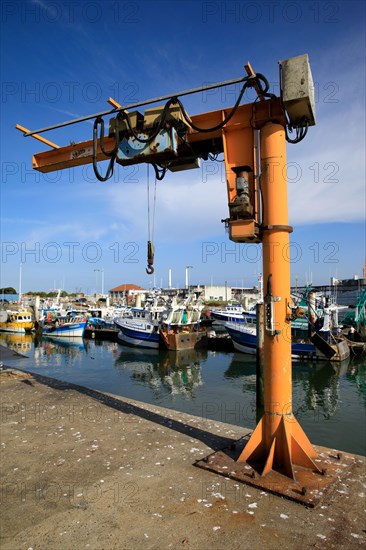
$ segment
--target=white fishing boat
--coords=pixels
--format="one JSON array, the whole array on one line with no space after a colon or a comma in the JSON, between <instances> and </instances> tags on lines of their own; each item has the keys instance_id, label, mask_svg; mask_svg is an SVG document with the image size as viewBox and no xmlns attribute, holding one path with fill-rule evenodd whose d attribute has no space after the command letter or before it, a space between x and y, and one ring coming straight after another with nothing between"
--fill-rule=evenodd
<instances>
[{"instance_id":1,"label":"white fishing boat","mask_svg":"<svg viewBox=\"0 0 366 550\"><path fill-rule=\"evenodd\" d=\"M239 323L231 322L226 323L225 327L233 342L234 349L242 353L253 355L256 355L257 343L256 318L252 316L243 316L243 322ZM303 337L299 336L293 336L292 345L292 359L316 358L316 349L313 343L309 341L307 333L307 325ZM302 330L297 322L297 331Z\"/></svg>"},{"instance_id":2,"label":"white fishing boat","mask_svg":"<svg viewBox=\"0 0 366 550\"><path fill-rule=\"evenodd\" d=\"M240 323L244 322L243 314L250 313L245 310L242 305L229 303L224 309L215 309L209 310L211 318L218 323L224 324L228 322L235 322ZM255 315L255 307L252 314Z\"/></svg>"},{"instance_id":3,"label":"white fishing boat","mask_svg":"<svg viewBox=\"0 0 366 550\"><path fill-rule=\"evenodd\" d=\"M70 313L70 315L61 316L57 316L53 319L49 317L42 325L42 334L49 337L83 337L87 322L85 315L78 315L74 313Z\"/></svg>"},{"instance_id":4,"label":"white fishing boat","mask_svg":"<svg viewBox=\"0 0 366 550\"><path fill-rule=\"evenodd\" d=\"M167 307L165 303L161 304L157 295L149 305L149 303L143 308L135 307L124 313L123 316L114 319L114 324L119 328L118 339L121 342L133 346L148 348L159 348L160 342L160 337L159 333L163 317L167 315Z\"/></svg>"},{"instance_id":5,"label":"white fishing boat","mask_svg":"<svg viewBox=\"0 0 366 550\"><path fill-rule=\"evenodd\" d=\"M318 315L317 322L318 328L312 327L309 331L309 321L307 317L294 319L291 323L291 346L292 358L296 360L303 359L340 361L349 357L349 349L344 339L338 337L339 332L337 326L331 324L331 315L328 308L325 308L320 317L320 310L317 310ZM224 325L233 342L234 349L242 353L255 355L257 348L257 337L256 318L252 316L244 316L244 321L241 323L229 322Z\"/></svg>"}]
</instances>

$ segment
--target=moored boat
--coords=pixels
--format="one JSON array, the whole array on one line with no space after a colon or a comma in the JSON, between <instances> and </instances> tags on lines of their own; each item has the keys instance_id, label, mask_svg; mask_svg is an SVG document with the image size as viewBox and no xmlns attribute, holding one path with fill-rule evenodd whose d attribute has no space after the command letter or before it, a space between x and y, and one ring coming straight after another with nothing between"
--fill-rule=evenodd
<instances>
[{"instance_id":1,"label":"moored boat","mask_svg":"<svg viewBox=\"0 0 366 550\"><path fill-rule=\"evenodd\" d=\"M248 312L239 304L228 304L225 309L213 309L209 310L211 318L218 323L224 324L228 322L236 322L240 323L244 322L243 314L246 314L255 316L255 307L252 312Z\"/></svg>"},{"instance_id":2,"label":"moored boat","mask_svg":"<svg viewBox=\"0 0 366 550\"><path fill-rule=\"evenodd\" d=\"M160 337L159 332L163 315L166 314L166 305L158 305L155 301L152 305L145 308L131 308L128 313L121 317L114 319L115 325L119 328L118 339L121 342L132 346L148 348L159 348L160 342Z\"/></svg>"},{"instance_id":3,"label":"moored boat","mask_svg":"<svg viewBox=\"0 0 366 550\"><path fill-rule=\"evenodd\" d=\"M303 359L341 361L349 357L350 351L345 339L338 336L338 327L335 328L335 336L330 329L329 320L329 312L325 312L323 317L320 330L316 331L313 326L309 332L309 323L307 318L296 319L291 322L291 346L292 358L296 360ZM235 349L240 352L255 355L257 347L257 341L256 318L244 316L244 323L226 323L225 327L231 338Z\"/></svg>"},{"instance_id":4,"label":"moored boat","mask_svg":"<svg viewBox=\"0 0 366 550\"><path fill-rule=\"evenodd\" d=\"M7 332L24 334L33 330L34 328L34 323L32 313L29 311L22 310L20 311L13 311L1 310L0 315L0 331Z\"/></svg>"},{"instance_id":5,"label":"moored boat","mask_svg":"<svg viewBox=\"0 0 366 550\"><path fill-rule=\"evenodd\" d=\"M244 323L233 323L235 322L226 323L225 327L233 342L234 349L242 353L254 355L256 354L257 339L256 330L256 318L244 319ZM308 339L302 338L293 339L291 347L293 359L316 359L316 347Z\"/></svg>"},{"instance_id":6,"label":"moored boat","mask_svg":"<svg viewBox=\"0 0 366 550\"><path fill-rule=\"evenodd\" d=\"M207 333L204 327L200 325L200 320L203 307L200 302L195 303L192 295L189 295L186 300L181 303L173 303L168 314L167 318L163 320L160 330L160 335L164 346L170 350L176 350L193 349L207 345Z\"/></svg>"},{"instance_id":7,"label":"moored boat","mask_svg":"<svg viewBox=\"0 0 366 550\"><path fill-rule=\"evenodd\" d=\"M80 315L72 314L74 315L57 316L53 319L49 319L45 321L42 327L42 334L49 337L83 337L84 333L87 323L86 316Z\"/></svg>"}]
</instances>

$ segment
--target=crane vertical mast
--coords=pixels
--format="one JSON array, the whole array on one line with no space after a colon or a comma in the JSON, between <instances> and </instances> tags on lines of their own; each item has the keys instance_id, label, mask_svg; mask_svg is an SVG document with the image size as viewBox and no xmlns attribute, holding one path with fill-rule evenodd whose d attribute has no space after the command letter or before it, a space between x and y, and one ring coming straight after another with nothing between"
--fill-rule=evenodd
<instances>
[{"instance_id":1,"label":"crane vertical mast","mask_svg":"<svg viewBox=\"0 0 366 550\"><path fill-rule=\"evenodd\" d=\"M264 354L264 413L248 443L239 457L239 461L247 461L258 465L264 475L273 469L278 470L294 480L293 463L320 471L313 459L318 456L292 413L291 324L289 233L293 230L288 224L288 207L286 165L286 143L284 126L269 121L260 131L261 165L261 184L264 204L263 221L261 228L263 249L263 270L266 293L264 299L265 307Z\"/></svg>"}]
</instances>

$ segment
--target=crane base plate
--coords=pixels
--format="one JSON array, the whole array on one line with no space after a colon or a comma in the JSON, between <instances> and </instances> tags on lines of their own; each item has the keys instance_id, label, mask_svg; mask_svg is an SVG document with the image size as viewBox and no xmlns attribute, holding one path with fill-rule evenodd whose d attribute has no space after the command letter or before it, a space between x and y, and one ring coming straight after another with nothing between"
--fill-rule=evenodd
<instances>
[{"instance_id":1,"label":"crane base plate","mask_svg":"<svg viewBox=\"0 0 366 550\"><path fill-rule=\"evenodd\" d=\"M313 446L319 456L315 460L316 464L321 470L322 474L303 467L293 465L295 480L291 479L277 471L273 470L264 476L260 475L261 468L246 462L236 462L249 439L249 434L229 446L195 462L195 466L205 469L234 480L291 500L313 508L323 501L325 497L330 495L341 481L343 477L349 477L350 472L356 464L357 456L318 446Z\"/></svg>"}]
</instances>

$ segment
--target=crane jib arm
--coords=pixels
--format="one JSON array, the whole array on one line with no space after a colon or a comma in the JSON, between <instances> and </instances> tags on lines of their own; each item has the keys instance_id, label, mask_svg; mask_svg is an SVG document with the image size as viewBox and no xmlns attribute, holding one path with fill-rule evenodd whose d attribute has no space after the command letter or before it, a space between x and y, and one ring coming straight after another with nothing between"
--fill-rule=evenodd
<instances>
[{"instance_id":1,"label":"crane jib arm","mask_svg":"<svg viewBox=\"0 0 366 550\"><path fill-rule=\"evenodd\" d=\"M45 173L51 172L92 163L93 159L93 140L85 141L34 154L32 160L33 169ZM285 114L279 97L271 100L249 104L239 106L236 112L225 128L235 127L236 129L252 126L259 129L271 119L275 120L285 125L286 123ZM222 136L223 130L217 130L210 133L202 133L193 131L187 135L188 143L203 148L206 143L209 152L223 152ZM191 120L197 126L209 128L220 123L225 117L230 108L191 116ZM114 136L104 138L104 149L110 150L114 148ZM97 161L110 159L102 151L98 142ZM208 144L212 143L212 140L216 140L217 147L221 147L220 151L211 151Z\"/></svg>"}]
</instances>

